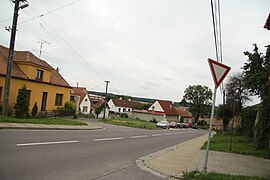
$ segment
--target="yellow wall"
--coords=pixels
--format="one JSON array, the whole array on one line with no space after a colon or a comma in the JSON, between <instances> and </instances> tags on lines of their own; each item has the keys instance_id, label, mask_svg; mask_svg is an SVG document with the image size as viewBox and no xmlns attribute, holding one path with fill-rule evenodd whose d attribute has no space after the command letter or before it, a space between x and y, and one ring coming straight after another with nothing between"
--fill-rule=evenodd
<instances>
[{"instance_id":1,"label":"yellow wall","mask_svg":"<svg viewBox=\"0 0 270 180\"><path fill-rule=\"evenodd\" d=\"M63 97L62 106L64 106L64 103L70 100L70 92L71 88L65 87L36 82L19 79L12 78L11 81L10 91L9 102L10 106L15 104L18 93L18 91L23 85L24 84L26 85L27 89L31 91L30 98L30 105L29 110L31 111L33 106L36 101L37 103L38 109L40 112L41 108L42 96L42 92L48 92L46 110L50 111L51 110L56 110L58 106L55 106L55 101L56 93L63 94ZM5 78L4 76L0 76L0 87L2 87L1 103L2 105L3 100L4 86L5 82Z\"/></svg>"},{"instance_id":2,"label":"yellow wall","mask_svg":"<svg viewBox=\"0 0 270 180\"><path fill-rule=\"evenodd\" d=\"M43 79L41 79L45 82L50 82L51 72L51 71L45 68L38 66L37 66L33 64L30 65L26 63L19 63L17 62L18 65L22 70L25 74L25 75L31 79L35 79L36 75L37 68L38 69L44 71L43 75Z\"/></svg>"}]
</instances>

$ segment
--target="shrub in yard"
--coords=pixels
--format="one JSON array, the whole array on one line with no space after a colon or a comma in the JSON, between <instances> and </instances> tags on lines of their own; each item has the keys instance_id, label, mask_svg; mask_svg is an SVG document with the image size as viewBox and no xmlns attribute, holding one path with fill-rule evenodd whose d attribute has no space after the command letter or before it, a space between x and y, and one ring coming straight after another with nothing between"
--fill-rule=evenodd
<instances>
[{"instance_id":1,"label":"shrub in yard","mask_svg":"<svg viewBox=\"0 0 270 180\"><path fill-rule=\"evenodd\" d=\"M70 114L68 115L73 115L76 111L76 107L75 103L71 101L67 101L64 106L64 107Z\"/></svg>"},{"instance_id":2,"label":"shrub in yard","mask_svg":"<svg viewBox=\"0 0 270 180\"><path fill-rule=\"evenodd\" d=\"M7 116L10 117L14 116L14 107L10 105L8 108L8 112Z\"/></svg>"},{"instance_id":3,"label":"shrub in yard","mask_svg":"<svg viewBox=\"0 0 270 180\"><path fill-rule=\"evenodd\" d=\"M154 117L153 122L154 123L158 123L158 122Z\"/></svg>"},{"instance_id":4,"label":"shrub in yard","mask_svg":"<svg viewBox=\"0 0 270 180\"><path fill-rule=\"evenodd\" d=\"M36 116L38 112L37 102L36 101L32 109L32 117L36 117Z\"/></svg>"},{"instance_id":5,"label":"shrub in yard","mask_svg":"<svg viewBox=\"0 0 270 180\"><path fill-rule=\"evenodd\" d=\"M18 118L24 118L28 117L29 109L29 91L28 93L27 88L24 84L20 90L19 88L19 91L16 102L14 109L15 107L15 116Z\"/></svg>"}]
</instances>

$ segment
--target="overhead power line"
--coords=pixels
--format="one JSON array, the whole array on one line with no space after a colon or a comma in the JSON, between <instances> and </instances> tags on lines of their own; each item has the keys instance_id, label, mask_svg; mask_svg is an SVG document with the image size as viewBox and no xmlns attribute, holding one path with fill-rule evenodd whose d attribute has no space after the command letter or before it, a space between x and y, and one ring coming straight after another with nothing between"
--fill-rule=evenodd
<instances>
[{"instance_id":1,"label":"overhead power line","mask_svg":"<svg viewBox=\"0 0 270 180\"><path fill-rule=\"evenodd\" d=\"M35 16L30 19L20 22L19 24L21 24L31 21L40 17L42 17L46 15L50 14L56 11L58 11L73 4L78 2L82 0L76 0L74 1L73 1L67 4L54 9L39 15ZM9 18L1 20L0 19L0 23L6 21L10 20L13 18ZM13 5L12 6L13 8Z\"/></svg>"},{"instance_id":2,"label":"overhead power line","mask_svg":"<svg viewBox=\"0 0 270 180\"><path fill-rule=\"evenodd\" d=\"M33 19L35 24L51 38L57 44L68 54L73 57L81 60L82 61L89 67L99 76L103 79L104 79L103 75L99 72L84 59L81 54L76 51L55 29L42 17L40 16L33 6L30 6L28 11L26 11L27 16L28 16ZM68 4L70 5L74 3L80 1L78 0Z\"/></svg>"}]
</instances>

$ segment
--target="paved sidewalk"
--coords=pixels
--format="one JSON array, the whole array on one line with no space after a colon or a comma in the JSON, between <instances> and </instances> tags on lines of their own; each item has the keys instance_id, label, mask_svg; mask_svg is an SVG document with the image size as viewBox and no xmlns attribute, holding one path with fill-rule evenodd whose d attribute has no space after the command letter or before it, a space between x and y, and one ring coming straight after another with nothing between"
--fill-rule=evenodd
<instances>
[{"instance_id":1,"label":"paved sidewalk","mask_svg":"<svg viewBox=\"0 0 270 180\"><path fill-rule=\"evenodd\" d=\"M205 135L166 149L149 155L145 157L139 158L135 162L143 169L157 175L167 178L178 178L182 177L184 171L188 171L197 170L202 171L204 162L205 155L205 151L199 149L204 143L207 139L208 135ZM211 151L209 152L208 167L208 171L236 175L257 176L264 177L268 177L270 174L270 160L265 159L257 157L235 154Z\"/></svg>"},{"instance_id":2,"label":"paved sidewalk","mask_svg":"<svg viewBox=\"0 0 270 180\"><path fill-rule=\"evenodd\" d=\"M94 124L96 123L84 122L88 124L89 125L55 125L37 124L19 123L0 123L0 129L31 129L48 130L94 130L103 129L103 127L99 125Z\"/></svg>"}]
</instances>

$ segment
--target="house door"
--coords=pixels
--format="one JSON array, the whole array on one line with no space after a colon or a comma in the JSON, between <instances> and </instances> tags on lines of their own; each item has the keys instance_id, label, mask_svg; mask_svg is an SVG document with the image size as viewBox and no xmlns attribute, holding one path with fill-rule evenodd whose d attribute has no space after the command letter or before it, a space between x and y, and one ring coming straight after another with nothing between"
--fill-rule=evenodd
<instances>
[{"instance_id":1,"label":"house door","mask_svg":"<svg viewBox=\"0 0 270 180\"><path fill-rule=\"evenodd\" d=\"M43 92L42 97L41 110L41 111L45 111L46 109L47 98L48 92Z\"/></svg>"}]
</instances>

